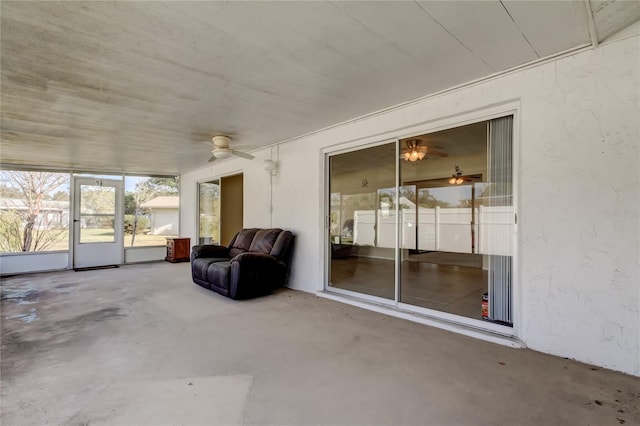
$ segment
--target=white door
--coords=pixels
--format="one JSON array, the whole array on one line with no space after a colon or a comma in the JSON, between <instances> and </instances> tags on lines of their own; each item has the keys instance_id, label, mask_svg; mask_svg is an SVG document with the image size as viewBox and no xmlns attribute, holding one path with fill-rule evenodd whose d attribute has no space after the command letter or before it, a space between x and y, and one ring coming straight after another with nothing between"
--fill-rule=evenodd
<instances>
[{"instance_id":1,"label":"white door","mask_svg":"<svg viewBox=\"0 0 640 426\"><path fill-rule=\"evenodd\" d=\"M74 268L81 268L121 264L123 249L123 232L122 181L88 178L75 178L74 183Z\"/></svg>"}]
</instances>

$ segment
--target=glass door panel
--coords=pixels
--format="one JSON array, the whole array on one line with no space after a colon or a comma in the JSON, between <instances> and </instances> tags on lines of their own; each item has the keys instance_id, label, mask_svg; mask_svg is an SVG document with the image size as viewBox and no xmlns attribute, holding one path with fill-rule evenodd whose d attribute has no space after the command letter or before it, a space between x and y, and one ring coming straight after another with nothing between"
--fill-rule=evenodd
<instances>
[{"instance_id":1,"label":"glass door panel","mask_svg":"<svg viewBox=\"0 0 640 426\"><path fill-rule=\"evenodd\" d=\"M479 320L489 320L488 308L491 257L483 245L491 245L493 251L498 250L495 243L489 243L486 239L496 240L499 231L511 235L512 230L505 227L497 230L493 224L501 213L491 209L489 214L483 204L489 203L486 195L495 185L491 183L492 169L489 152L492 144L488 136L489 121L420 136L399 143L407 150L416 145L426 153L422 160L400 160L400 185L415 187L416 207L414 214L402 214L400 224L402 231L415 226L415 244L403 244L400 250L400 302ZM510 245L501 235L501 250Z\"/></svg>"},{"instance_id":2,"label":"glass door panel","mask_svg":"<svg viewBox=\"0 0 640 426\"><path fill-rule=\"evenodd\" d=\"M220 187L219 180L200 183L198 185L199 225L199 244L220 244Z\"/></svg>"},{"instance_id":3,"label":"glass door panel","mask_svg":"<svg viewBox=\"0 0 640 426\"><path fill-rule=\"evenodd\" d=\"M509 116L397 141L401 156L396 158L396 143L391 143L329 157L329 237L331 258L329 264L329 288L392 300L407 305L507 326L513 325L512 255L515 231L515 213L512 189L512 163L513 117ZM396 183L396 169L400 175Z\"/></svg>"},{"instance_id":4,"label":"glass door panel","mask_svg":"<svg viewBox=\"0 0 640 426\"><path fill-rule=\"evenodd\" d=\"M115 242L115 226L114 228L116 209L116 194L115 187L80 184L80 224L79 231L80 235L79 240L80 244L91 243Z\"/></svg>"},{"instance_id":5,"label":"glass door panel","mask_svg":"<svg viewBox=\"0 0 640 426\"><path fill-rule=\"evenodd\" d=\"M329 161L330 227L330 251L331 255L329 288L344 290L392 300L395 300L395 220L396 198L395 183L396 177L395 142L352 152L332 156Z\"/></svg>"}]
</instances>

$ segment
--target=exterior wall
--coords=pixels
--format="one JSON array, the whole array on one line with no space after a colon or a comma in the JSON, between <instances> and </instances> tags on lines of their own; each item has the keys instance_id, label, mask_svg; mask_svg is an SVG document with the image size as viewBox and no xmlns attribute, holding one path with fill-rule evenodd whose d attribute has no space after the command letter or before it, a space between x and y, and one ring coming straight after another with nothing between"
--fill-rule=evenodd
<instances>
[{"instance_id":1,"label":"exterior wall","mask_svg":"<svg viewBox=\"0 0 640 426\"><path fill-rule=\"evenodd\" d=\"M323 149L370 143L397 136L409 136L416 130L441 130L437 127L459 115L512 102L519 106L515 124L518 207L516 299L517 315L516 335L530 348L634 374L640 376L639 253L639 127L640 39L637 35L570 56L433 96L281 144L278 149L279 174L272 179L273 214L269 209L270 180L262 168L262 161L273 153L268 149L257 152L255 161L232 160L184 174L181 179L181 220L183 235L196 240L196 180L227 175L240 171L244 172L245 226L267 227L271 225L293 230L298 236L290 287L312 293L323 288L324 224L324 186Z\"/></svg>"},{"instance_id":2,"label":"exterior wall","mask_svg":"<svg viewBox=\"0 0 640 426\"><path fill-rule=\"evenodd\" d=\"M179 220L179 214L178 209L168 209L154 208L152 210L151 227L153 235L179 235L179 230L178 226Z\"/></svg>"}]
</instances>

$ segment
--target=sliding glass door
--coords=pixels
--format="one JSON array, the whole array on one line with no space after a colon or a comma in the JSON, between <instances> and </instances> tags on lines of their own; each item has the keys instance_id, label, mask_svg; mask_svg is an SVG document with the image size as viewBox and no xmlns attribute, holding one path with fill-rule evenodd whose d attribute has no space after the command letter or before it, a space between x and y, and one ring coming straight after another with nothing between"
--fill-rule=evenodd
<instances>
[{"instance_id":1,"label":"sliding glass door","mask_svg":"<svg viewBox=\"0 0 640 426\"><path fill-rule=\"evenodd\" d=\"M395 142L330 157L329 164L330 222L330 271L329 288L348 291L385 299L395 300L395 209L396 151Z\"/></svg>"},{"instance_id":2,"label":"sliding glass door","mask_svg":"<svg viewBox=\"0 0 640 426\"><path fill-rule=\"evenodd\" d=\"M199 213L198 232L198 244L220 244L220 181L216 179L212 181L198 183L198 209Z\"/></svg>"},{"instance_id":3,"label":"sliding glass door","mask_svg":"<svg viewBox=\"0 0 640 426\"><path fill-rule=\"evenodd\" d=\"M443 312L448 319L451 315L508 326L513 324L512 250L515 221L512 187L512 116L410 137L386 144L329 157L330 267L328 290L347 291L386 299L388 303L425 313Z\"/></svg>"}]
</instances>

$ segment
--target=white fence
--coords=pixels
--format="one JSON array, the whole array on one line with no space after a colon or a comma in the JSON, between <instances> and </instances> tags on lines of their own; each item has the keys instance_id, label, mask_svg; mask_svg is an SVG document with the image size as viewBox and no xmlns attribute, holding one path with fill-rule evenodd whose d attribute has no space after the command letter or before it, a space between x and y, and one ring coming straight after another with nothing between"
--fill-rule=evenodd
<instances>
[{"instance_id":1,"label":"white fence","mask_svg":"<svg viewBox=\"0 0 640 426\"><path fill-rule=\"evenodd\" d=\"M401 249L416 249L428 251L440 251L508 256L512 254L512 246L514 227L514 209L510 206L500 206L492 207L480 206L473 211L469 208L429 208L417 207L418 220L416 224L416 208L401 209ZM390 248L394 248L396 236L395 229L396 224L395 211L381 210L359 210L354 212L354 244Z\"/></svg>"}]
</instances>

